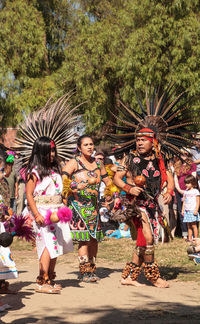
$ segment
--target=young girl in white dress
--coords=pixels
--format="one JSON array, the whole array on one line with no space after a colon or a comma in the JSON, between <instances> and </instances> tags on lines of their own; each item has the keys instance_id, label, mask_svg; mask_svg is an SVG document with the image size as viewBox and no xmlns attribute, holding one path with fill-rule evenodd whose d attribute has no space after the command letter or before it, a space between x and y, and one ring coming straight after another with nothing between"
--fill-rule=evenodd
<instances>
[{"instance_id":1,"label":"young girl in white dress","mask_svg":"<svg viewBox=\"0 0 200 324\"><path fill-rule=\"evenodd\" d=\"M49 293L60 293L61 287L52 280L55 279L55 268L57 257L73 250L71 235L68 223L59 222L50 224L45 222L46 214L56 212L63 208L61 193L63 187L59 164L58 164L56 147L54 141L48 137L43 136L36 139L28 165L26 173L27 181L26 191L27 197L28 207L23 214L28 215L33 218L33 227L36 239L36 245L39 261L39 275L37 278L36 292Z\"/></svg>"}]
</instances>

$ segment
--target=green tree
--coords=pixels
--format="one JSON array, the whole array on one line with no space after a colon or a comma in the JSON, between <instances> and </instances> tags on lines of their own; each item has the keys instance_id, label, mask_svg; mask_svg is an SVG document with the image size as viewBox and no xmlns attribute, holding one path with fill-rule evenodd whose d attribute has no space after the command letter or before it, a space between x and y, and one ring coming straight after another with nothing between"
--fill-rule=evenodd
<instances>
[{"instance_id":1,"label":"green tree","mask_svg":"<svg viewBox=\"0 0 200 324\"><path fill-rule=\"evenodd\" d=\"M199 83L200 71L199 66L200 60L200 40L199 33L200 27L199 16L200 12L199 1L193 0L189 2L185 0L163 1L143 0L145 1L134 0L136 1L127 1L115 7L112 1L88 1L90 2L80 1L82 5L78 8L74 23L71 30L67 35L68 46L65 53L65 60L58 76L59 82L66 91L72 86L77 89L77 100L89 100L84 111L88 130L92 131L101 128L102 124L109 118L109 108L114 109L118 95L126 102L132 105L136 105L135 89L144 97L146 86L150 84L164 87L171 81L180 86L181 90L189 89L188 96L194 96L193 104L197 106L196 113L200 106L198 100L200 89ZM104 14L95 14L108 5L113 8ZM93 19L82 9L86 8L93 15Z\"/></svg>"},{"instance_id":2,"label":"green tree","mask_svg":"<svg viewBox=\"0 0 200 324\"><path fill-rule=\"evenodd\" d=\"M1 95L0 100L0 113L3 117L1 125L5 126L10 125L16 125L23 117L22 111L27 113L42 106L51 95L57 91L53 76L54 71L61 63L64 58L63 53L65 36L68 20L67 22L68 13L67 9L69 6L66 1L56 0L43 1L29 0L1 1L0 22L0 38L1 42L0 61L0 75L1 85L0 91Z\"/></svg>"},{"instance_id":3,"label":"green tree","mask_svg":"<svg viewBox=\"0 0 200 324\"><path fill-rule=\"evenodd\" d=\"M48 68L47 53L45 40L44 23L42 16L37 10L26 1L15 0L17 1L6 1L5 5L0 12L0 38L1 42L0 63L1 94L3 92L3 98L1 101L0 113L3 113L3 124L13 123L15 124L17 120L17 110L15 106L15 101L19 96L28 78L34 78L42 75ZM9 106L12 108L9 110Z\"/></svg>"},{"instance_id":4,"label":"green tree","mask_svg":"<svg viewBox=\"0 0 200 324\"><path fill-rule=\"evenodd\" d=\"M84 115L88 131L93 132L99 129L100 133L106 131L101 126L112 117L109 111L114 109L120 96L124 102L136 106L135 90L144 97L146 85L152 84L154 86L160 84L162 89L171 81L180 86L181 90L188 89L188 96L194 96L193 104L196 108L196 118L199 112L200 76L200 11L199 0L124 0L87 0L14 0L2 0L0 15L0 38L1 42L0 65L1 94L0 99L0 114L4 116L3 121L4 125L16 124L22 117L22 110L26 113L43 105L49 96L53 94L58 96L75 88L77 94L73 98L75 104L84 101L88 102L81 108Z\"/></svg>"},{"instance_id":5,"label":"green tree","mask_svg":"<svg viewBox=\"0 0 200 324\"><path fill-rule=\"evenodd\" d=\"M66 35L71 19L72 14L73 16L73 7L71 6L69 1L63 0L34 0L35 6L41 13L43 17L45 24L46 43L46 47L48 52L48 60L49 68L51 72L55 70L60 67L64 59L64 49L66 45L65 42Z\"/></svg>"}]
</instances>

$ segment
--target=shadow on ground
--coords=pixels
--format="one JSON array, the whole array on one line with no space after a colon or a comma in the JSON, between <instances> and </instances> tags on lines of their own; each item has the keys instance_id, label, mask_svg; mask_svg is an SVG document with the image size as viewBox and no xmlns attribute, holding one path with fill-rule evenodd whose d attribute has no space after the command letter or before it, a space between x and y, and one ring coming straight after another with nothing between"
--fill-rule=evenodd
<instances>
[{"instance_id":1,"label":"shadow on ground","mask_svg":"<svg viewBox=\"0 0 200 324\"><path fill-rule=\"evenodd\" d=\"M171 267L159 267L160 273L162 278L170 281L171 280L177 279L178 275L182 273L184 274L191 273L191 270L186 268L180 267L173 267L169 266ZM115 268L101 267L97 267L97 272L96 270L97 276L101 279L103 279L108 277L113 273L119 273L119 281L121 278L122 268ZM65 280L57 281L64 287L62 288L69 286L80 287L79 284L79 275L80 275L78 271L74 271L70 273L76 275L77 279L71 280ZM139 277L138 281L147 285L152 285L146 279L142 271L140 276Z\"/></svg>"},{"instance_id":2,"label":"shadow on ground","mask_svg":"<svg viewBox=\"0 0 200 324\"><path fill-rule=\"evenodd\" d=\"M159 267L161 275L162 276L167 280L172 280L176 279L179 275L180 274L189 274L191 273L191 269L188 269L184 267L168 267L164 266L166 267ZM195 271L194 272L195 274Z\"/></svg>"},{"instance_id":3,"label":"shadow on ground","mask_svg":"<svg viewBox=\"0 0 200 324\"><path fill-rule=\"evenodd\" d=\"M146 306L150 309L145 309L145 304L143 309L118 309L109 307L105 308L97 309L73 309L73 311L69 309L63 309L62 317L48 316L39 319L37 316L24 315L23 318L17 319L11 322L14 324L29 324L33 323L42 324L54 324L52 323L67 324L78 323L76 319L77 315L81 316L82 320L80 321L84 324L114 324L112 323L122 324L126 323L127 324L138 323L142 324L165 323L176 324L185 323L183 324L190 323L196 324L200 322L199 321L200 313L199 306L187 306L183 304L177 303L155 303L151 302ZM48 314L52 311L46 307L46 314ZM1 321L2 324L7 322ZM87 317L87 319L84 320L84 317ZM89 321L88 319L88 318L92 317Z\"/></svg>"},{"instance_id":4,"label":"shadow on ground","mask_svg":"<svg viewBox=\"0 0 200 324\"><path fill-rule=\"evenodd\" d=\"M11 284L10 287L10 288L18 293L14 294L4 294L0 295L3 296L2 300L5 305L6 303L15 306L12 306L12 311L18 310L26 306L24 304L23 301L25 299L29 299L31 295L35 294L34 293L34 290L30 288L31 289L26 288L26 290L31 290L29 291L21 291L23 288L28 286L32 284L32 282L26 281L22 282L19 282ZM0 313L0 316L4 315L7 311L4 313ZM1 320L0 323L3 323Z\"/></svg>"}]
</instances>

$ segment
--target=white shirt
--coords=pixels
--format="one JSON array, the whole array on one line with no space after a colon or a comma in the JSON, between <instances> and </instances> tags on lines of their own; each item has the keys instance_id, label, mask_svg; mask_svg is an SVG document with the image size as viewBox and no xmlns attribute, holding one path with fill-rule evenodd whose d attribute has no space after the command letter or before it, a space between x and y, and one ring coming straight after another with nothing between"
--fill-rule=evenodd
<instances>
[{"instance_id":1,"label":"white shirt","mask_svg":"<svg viewBox=\"0 0 200 324\"><path fill-rule=\"evenodd\" d=\"M194 211L196 208L196 197L200 195L200 193L198 189L192 189L188 190L185 190L184 192L185 204L184 208L185 210Z\"/></svg>"}]
</instances>

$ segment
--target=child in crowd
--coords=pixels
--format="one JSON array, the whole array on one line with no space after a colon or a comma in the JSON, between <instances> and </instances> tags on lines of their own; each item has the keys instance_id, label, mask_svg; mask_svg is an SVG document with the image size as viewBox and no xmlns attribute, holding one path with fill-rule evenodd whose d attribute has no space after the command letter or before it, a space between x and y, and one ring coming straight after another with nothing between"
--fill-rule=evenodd
<instances>
[{"instance_id":1,"label":"child in crowd","mask_svg":"<svg viewBox=\"0 0 200 324\"><path fill-rule=\"evenodd\" d=\"M11 215L10 208L9 210L10 204L10 200L9 187L8 183L6 179L11 173L14 160L14 153L2 145L0 145L0 234L5 232L5 228L3 222L10 219L11 217L8 212L9 211ZM5 279L14 279L18 277L18 273L16 268L15 263L11 255L10 248L8 247L4 247L0 245L0 294L10 294L17 293L9 288L9 282ZM2 304L0 301L0 310L1 312L11 307L7 304Z\"/></svg>"},{"instance_id":2,"label":"child in crowd","mask_svg":"<svg viewBox=\"0 0 200 324\"><path fill-rule=\"evenodd\" d=\"M131 238L131 235L129 226L125 223L121 223L120 225L119 223L119 228L115 230L109 230L105 232L106 236L110 238L113 237L117 239L124 238Z\"/></svg>"},{"instance_id":3,"label":"child in crowd","mask_svg":"<svg viewBox=\"0 0 200 324\"><path fill-rule=\"evenodd\" d=\"M71 235L68 223L64 223L58 222L47 225L45 218L49 212L52 213L56 213L63 207L61 194L63 186L62 182L62 178L60 174L60 168L58 162L56 146L53 140L46 136L43 136L36 139L34 143L31 156L29 160L26 173L27 183L27 188L26 192L29 211L33 218L33 227L36 238L36 245L39 261L39 275L37 278L36 292L57 294L60 293L61 287L52 280L55 278L55 267L57 257L70 251L73 249Z\"/></svg>"},{"instance_id":4,"label":"child in crowd","mask_svg":"<svg viewBox=\"0 0 200 324\"><path fill-rule=\"evenodd\" d=\"M198 189L197 188L197 182L196 178L192 175L187 175L189 176L186 176L184 181L187 189L184 191L183 198L182 214L184 218L183 222L187 223L188 231L188 241L191 242L192 240L192 236L194 236L194 238L198 238L198 232L197 223L199 220L199 213L198 213L200 201L200 194Z\"/></svg>"}]
</instances>

